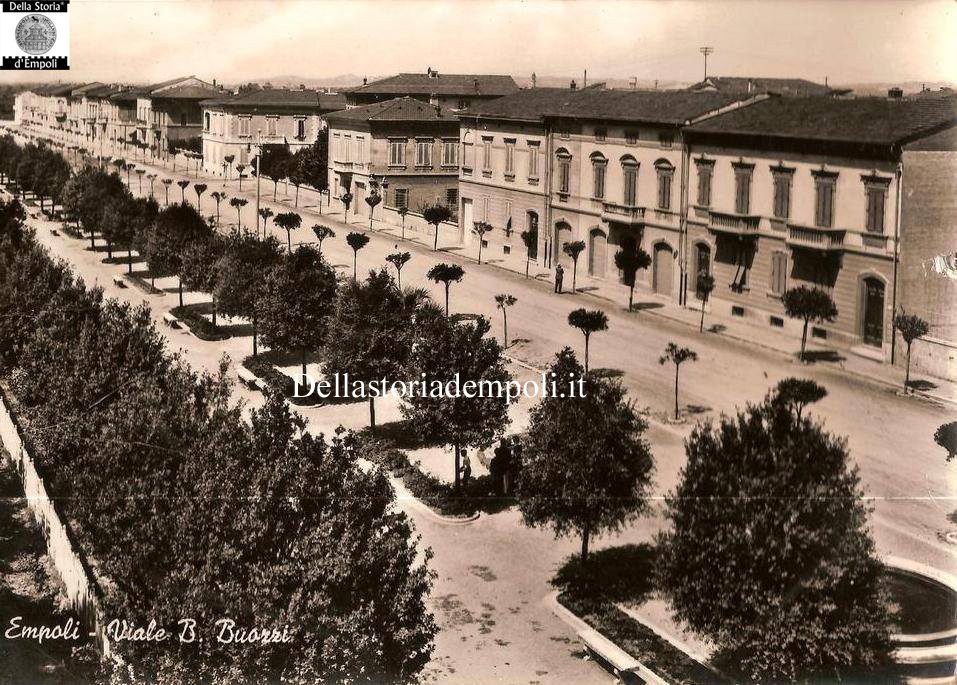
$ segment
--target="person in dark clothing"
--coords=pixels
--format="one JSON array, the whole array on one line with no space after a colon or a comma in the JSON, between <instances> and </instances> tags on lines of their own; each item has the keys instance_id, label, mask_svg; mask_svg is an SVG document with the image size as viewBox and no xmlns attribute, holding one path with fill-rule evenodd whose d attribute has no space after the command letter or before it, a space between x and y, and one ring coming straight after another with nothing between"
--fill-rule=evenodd
<instances>
[{"instance_id":1,"label":"person in dark clothing","mask_svg":"<svg viewBox=\"0 0 957 685\"><path fill-rule=\"evenodd\" d=\"M468 456L467 450L463 448L461 451L461 467L460 471L461 475L461 485L463 489L467 489L471 474L471 469L470 460Z\"/></svg>"},{"instance_id":2,"label":"person in dark clothing","mask_svg":"<svg viewBox=\"0 0 957 685\"><path fill-rule=\"evenodd\" d=\"M504 484L506 460L504 455L506 442L502 440L494 451L494 455L489 465L489 471L492 478L494 491L498 495L504 494Z\"/></svg>"},{"instance_id":3,"label":"person in dark clothing","mask_svg":"<svg viewBox=\"0 0 957 685\"><path fill-rule=\"evenodd\" d=\"M555 293L562 293L564 269L562 265L558 264L555 271Z\"/></svg>"}]
</instances>

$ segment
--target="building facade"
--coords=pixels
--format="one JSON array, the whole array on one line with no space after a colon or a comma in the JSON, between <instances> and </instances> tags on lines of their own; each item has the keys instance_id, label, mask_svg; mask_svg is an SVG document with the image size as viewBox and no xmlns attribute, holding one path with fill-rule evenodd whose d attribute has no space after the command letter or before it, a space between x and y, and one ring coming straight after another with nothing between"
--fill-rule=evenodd
<instances>
[{"instance_id":1,"label":"building facade","mask_svg":"<svg viewBox=\"0 0 957 685\"><path fill-rule=\"evenodd\" d=\"M520 90L510 75L455 74L442 74L430 68L424 73L404 73L371 82L344 92L350 107L367 105L401 97L409 97L450 109L463 110L477 103L492 100Z\"/></svg>"},{"instance_id":2,"label":"building facade","mask_svg":"<svg viewBox=\"0 0 957 685\"><path fill-rule=\"evenodd\" d=\"M406 97L332 113L326 116L329 128L329 187L333 198L340 198L348 191L354 196L349 213L359 216L369 216L370 208L365 200L376 184L383 199L376 216L388 216L386 211L405 207L414 212L427 205L438 203L446 204L455 211L458 206L459 144L459 121L451 110Z\"/></svg>"},{"instance_id":3,"label":"building facade","mask_svg":"<svg viewBox=\"0 0 957 685\"><path fill-rule=\"evenodd\" d=\"M255 156L254 144L258 143L287 145L293 154L300 148L314 145L326 125L323 116L346 107L345 98L341 95L323 93L312 90L267 89L252 91L237 95L203 101L203 163L205 172L213 174L236 176L236 165L247 165Z\"/></svg>"}]
</instances>

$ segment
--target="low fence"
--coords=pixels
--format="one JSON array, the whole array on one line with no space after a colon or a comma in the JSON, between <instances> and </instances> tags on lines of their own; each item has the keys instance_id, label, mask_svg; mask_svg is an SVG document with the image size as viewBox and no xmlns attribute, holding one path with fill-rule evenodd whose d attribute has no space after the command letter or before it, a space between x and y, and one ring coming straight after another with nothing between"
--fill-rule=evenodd
<instances>
[{"instance_id":1,"label":"low fence","mask_svg":"<svg viewBox=\"0 0 957 685\"><path fill-rule=\"evenodd\" d=\"M77 614L83 627L91 636L95 636L95 645L104 657L111 657L110 644L105 630L106 622L100 607L101 591L86 560L79 551L80 548L70 527L55 501L49 496L46 483L22 436L18 423L10 408L11 404L4 391L0 387L0 438L11 462L20 477L28 506L40 527L46 540L48 553L57 575L62 582L69 605Z\"/></svg>"}]
</instances>

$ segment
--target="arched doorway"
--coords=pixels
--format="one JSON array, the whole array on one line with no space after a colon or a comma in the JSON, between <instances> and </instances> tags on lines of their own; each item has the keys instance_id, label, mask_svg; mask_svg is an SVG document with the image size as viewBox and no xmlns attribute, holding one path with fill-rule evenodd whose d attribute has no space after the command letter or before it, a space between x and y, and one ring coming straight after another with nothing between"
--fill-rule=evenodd
<instances>
[{"instance_id":1,"label":"arched doorway","mask_svg":"<svg viewBox=\"0 0 957 685\"><path fill-rule=\"evenodd\" d=\"M553 245L554 265L561 263L565 268L570 267L572 262L570 257L564 252L563 247L565 243L571 242L572 238L572 233L571 226L562 221L556 224L554 230L554 240Z\"/></svg>"},{"instance_id":2,"label":"arched doorway","mask_svg":"<svg viewBox=\"0 0 957 685\"><path fill-rule=\"evenodd\" d=\"M704 300L704 295L700 288L700 277L710 275L711 271L711 253L710 246L705 243L696 243L694 253L694 263L693 276L694 280L692 284L695 290L695 295L697 299Z\"/></svg>"},{"instance_id":3,"label":"arched doorway","mask_svg":"<svg viewBox=\"0 0 957 685\"><path fill-rule=\"evenodd\" d=\"M653 288L656 294L669 295L672 293L673 278L673 264L674 260L672 248L665 243L659 243L654 247L653 268Z\"/></svg>"},{"instance_id":4,"label":"arched doorway","mask_svg":"<svg viewBox=\"0 0 957 685\"><path fill-rule=\"evenodd\" d=\"M538 214L532 210L528 210L526 214L526 228L534 237L534 238L528 248L528 258L532 260L538 260Z\"/></svg>"},{"instance_id":5,"label":"arched doorway","mask_svg":"<svg viewBox=\"0 0 957 685\"><path fill-rule=\"evenodd\" d=\"M865 344L881 347L883 343L884 315L885 286L883 281L875 277L866 277L862 283L862 336Z\"/></svg>"},{"instance_id":6,"label":"arched doorway","mask_svg":"<svg viewBox=\"0 0 957 685\"><path fill-rule=\"evenodd\" d=\"M599 278L604 278L606 272L607 254L607 237L603 231L597 227L591 230L589 237L589 262L588 266L590 275Z\"/></svg>"}]
</instances>

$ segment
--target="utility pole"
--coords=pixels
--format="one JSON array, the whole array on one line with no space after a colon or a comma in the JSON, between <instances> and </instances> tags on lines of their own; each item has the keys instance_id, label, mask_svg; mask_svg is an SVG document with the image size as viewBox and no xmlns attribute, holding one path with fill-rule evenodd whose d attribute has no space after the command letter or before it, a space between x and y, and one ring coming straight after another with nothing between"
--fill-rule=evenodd
<instances>
[{"instance_id":1,"label":"utility pole","mask_svg":"<svg viewBox=\"0 0 957 685\"><path fill-rule=\"evenodd\" d=\"M258 149L256 159L256 176L257 180L256 187L256 207L257 233L258 235L258 224L260 208L260 162L262 154L261 129L258 129L257 136L257 141ZM264 240L265 236L265 224L264 226Z\"/></svg>"},{"instance_id":2,"label":"utility pole","mask_svg":"<svg viewBox=\"0 0 957 685\"><path fill-rule=\"evenodd\" d=\"M708 75L707 68L707 62L708 56L714 52L714 47L700 47L699 50L704 57L704 80L706 80Z\"/></svg>"}]
</instances>

